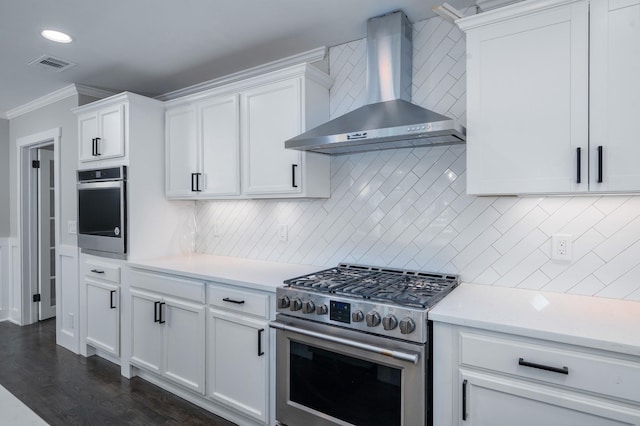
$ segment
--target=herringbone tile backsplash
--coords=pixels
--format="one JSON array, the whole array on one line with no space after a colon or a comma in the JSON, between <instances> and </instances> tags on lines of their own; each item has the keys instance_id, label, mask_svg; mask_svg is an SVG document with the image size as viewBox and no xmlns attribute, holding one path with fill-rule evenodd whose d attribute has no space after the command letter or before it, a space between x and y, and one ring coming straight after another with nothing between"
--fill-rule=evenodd
<instances>
[{"instance_id":1,"label":"herringbone tile backsplash","mask_svg":"<svg viewBox=\"0 0 640 426\"><path fill-rule=\"evenodd\" d=\"M212 201L196 203L196 252L285 262L310 264L327 267L346 262L460 274L464 282L640 300L640 196L518 198L514 197L470 197L465 194L465 146L452 146L382 151L331 157L331 198L327 200L306 200ZM465 122L465 39L456 27L437 17L414 24L413 102ZM366 45L364 39L330 48L330 71L335 80L331 93L331 116L336 117L363 104ZM563 262L550 260L551 234L571 234L573 239L573 261ZM288 241L280 242L276 232L279 224L288 224ZM215 222L219 224L218 233L213 231Z\"/></svg>"}]
</instances>

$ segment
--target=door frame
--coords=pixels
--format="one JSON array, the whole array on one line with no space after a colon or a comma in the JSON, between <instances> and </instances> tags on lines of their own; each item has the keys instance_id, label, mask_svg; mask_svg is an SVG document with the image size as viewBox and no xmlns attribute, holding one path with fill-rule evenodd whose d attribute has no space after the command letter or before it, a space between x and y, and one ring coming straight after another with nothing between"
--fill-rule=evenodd
<instances>
[{"instance_id":1,"label":"door frame","mask_svg":"<svg viewBox=\"0 0 640 426\"><path fill-rule=\"evenodd\" d=\"M31 160L37 160L37 149L46 146L53 145L54 157L54 205L55 217L60 218L60 148L61 126L52 129L20 138L16 142L16 169L18 202L16 203L20 274L20 318L19 325L26 325L38 322L38 306L32 300L32 295L37 293L38 289L37 277L38 273L37 250L38 250L37 231L37 170L31 167ZM59 275L60 271L59 256L55 255L55 290L57 295L61 295ZM58 252L60 244L60 221L55 225L55 247ZM59 308L60 304L56 303L56 317L60 316Z\"/></svg>"}]
</instances>

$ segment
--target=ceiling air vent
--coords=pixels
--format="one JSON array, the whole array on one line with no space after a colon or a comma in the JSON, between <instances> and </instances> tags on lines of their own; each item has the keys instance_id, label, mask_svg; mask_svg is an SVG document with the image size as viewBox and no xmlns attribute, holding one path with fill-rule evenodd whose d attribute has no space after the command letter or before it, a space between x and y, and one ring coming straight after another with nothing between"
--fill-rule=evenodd
<instances>
[{"instance_id":1,"label":"ceiling air vent","mask_svg":"<svg viewBox=\"0 0 640 426\"><path fill-rule=\"evenodd\" d=\"M48 55L44 55L40 57L29 63L29 65L37 65L44 69L57 72L61 72L66 70L76 65L75 63Z\"/></svg>"}]
</instances>

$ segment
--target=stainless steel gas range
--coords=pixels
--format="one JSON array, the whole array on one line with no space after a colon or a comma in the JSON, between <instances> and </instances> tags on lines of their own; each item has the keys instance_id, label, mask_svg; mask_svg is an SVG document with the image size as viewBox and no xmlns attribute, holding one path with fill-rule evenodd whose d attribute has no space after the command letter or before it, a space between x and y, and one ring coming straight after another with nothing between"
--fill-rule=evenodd
<instances>
[{"instance_id":1,"label":"stainless steel gas range","mask_svg":"<svg viewBox=\"0 0 640 426\"><path fill-rule=\"evenodd\" d=\"M285 281L284 286L277 289L277 319L270 324L276 331L276 420L281 424L290 426L305 425L429 425L431 421L431 327L428 318L428 310L459 284L459 276L345 264Z\"/></svg>"}]
</instances>

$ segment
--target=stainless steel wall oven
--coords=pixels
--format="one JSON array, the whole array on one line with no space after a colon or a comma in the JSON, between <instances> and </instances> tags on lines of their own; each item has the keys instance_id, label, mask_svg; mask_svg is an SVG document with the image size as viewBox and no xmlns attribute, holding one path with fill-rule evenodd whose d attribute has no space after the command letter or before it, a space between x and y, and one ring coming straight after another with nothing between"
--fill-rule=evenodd
<instances>
[{"instance_id":1,"label":"stainless steel wall oven","mask_svg":"<svg viewBox=\"0 0 640 426\"><path fill-rule=\"evenodd\" d=\"M110 168L78 171L78 246L86 253L117 258L126 258L127 252L127 225L126 166Z\"/></svg>"},{"instance_id":2,"label":"stainless steel wall oven","mask_svg":"<svg viewBox=\"0 0 640 426\"><path fill-rule=\"evenodd\" d=\"M270 326L276 330L276 420L283 425L351 425L422 426L431 424L431 327L427 317L428 309L459 284L458 276L342 264L337 267L285 281L285 286L277 289L277 316Z\"/></svg>"}]
</instances>

